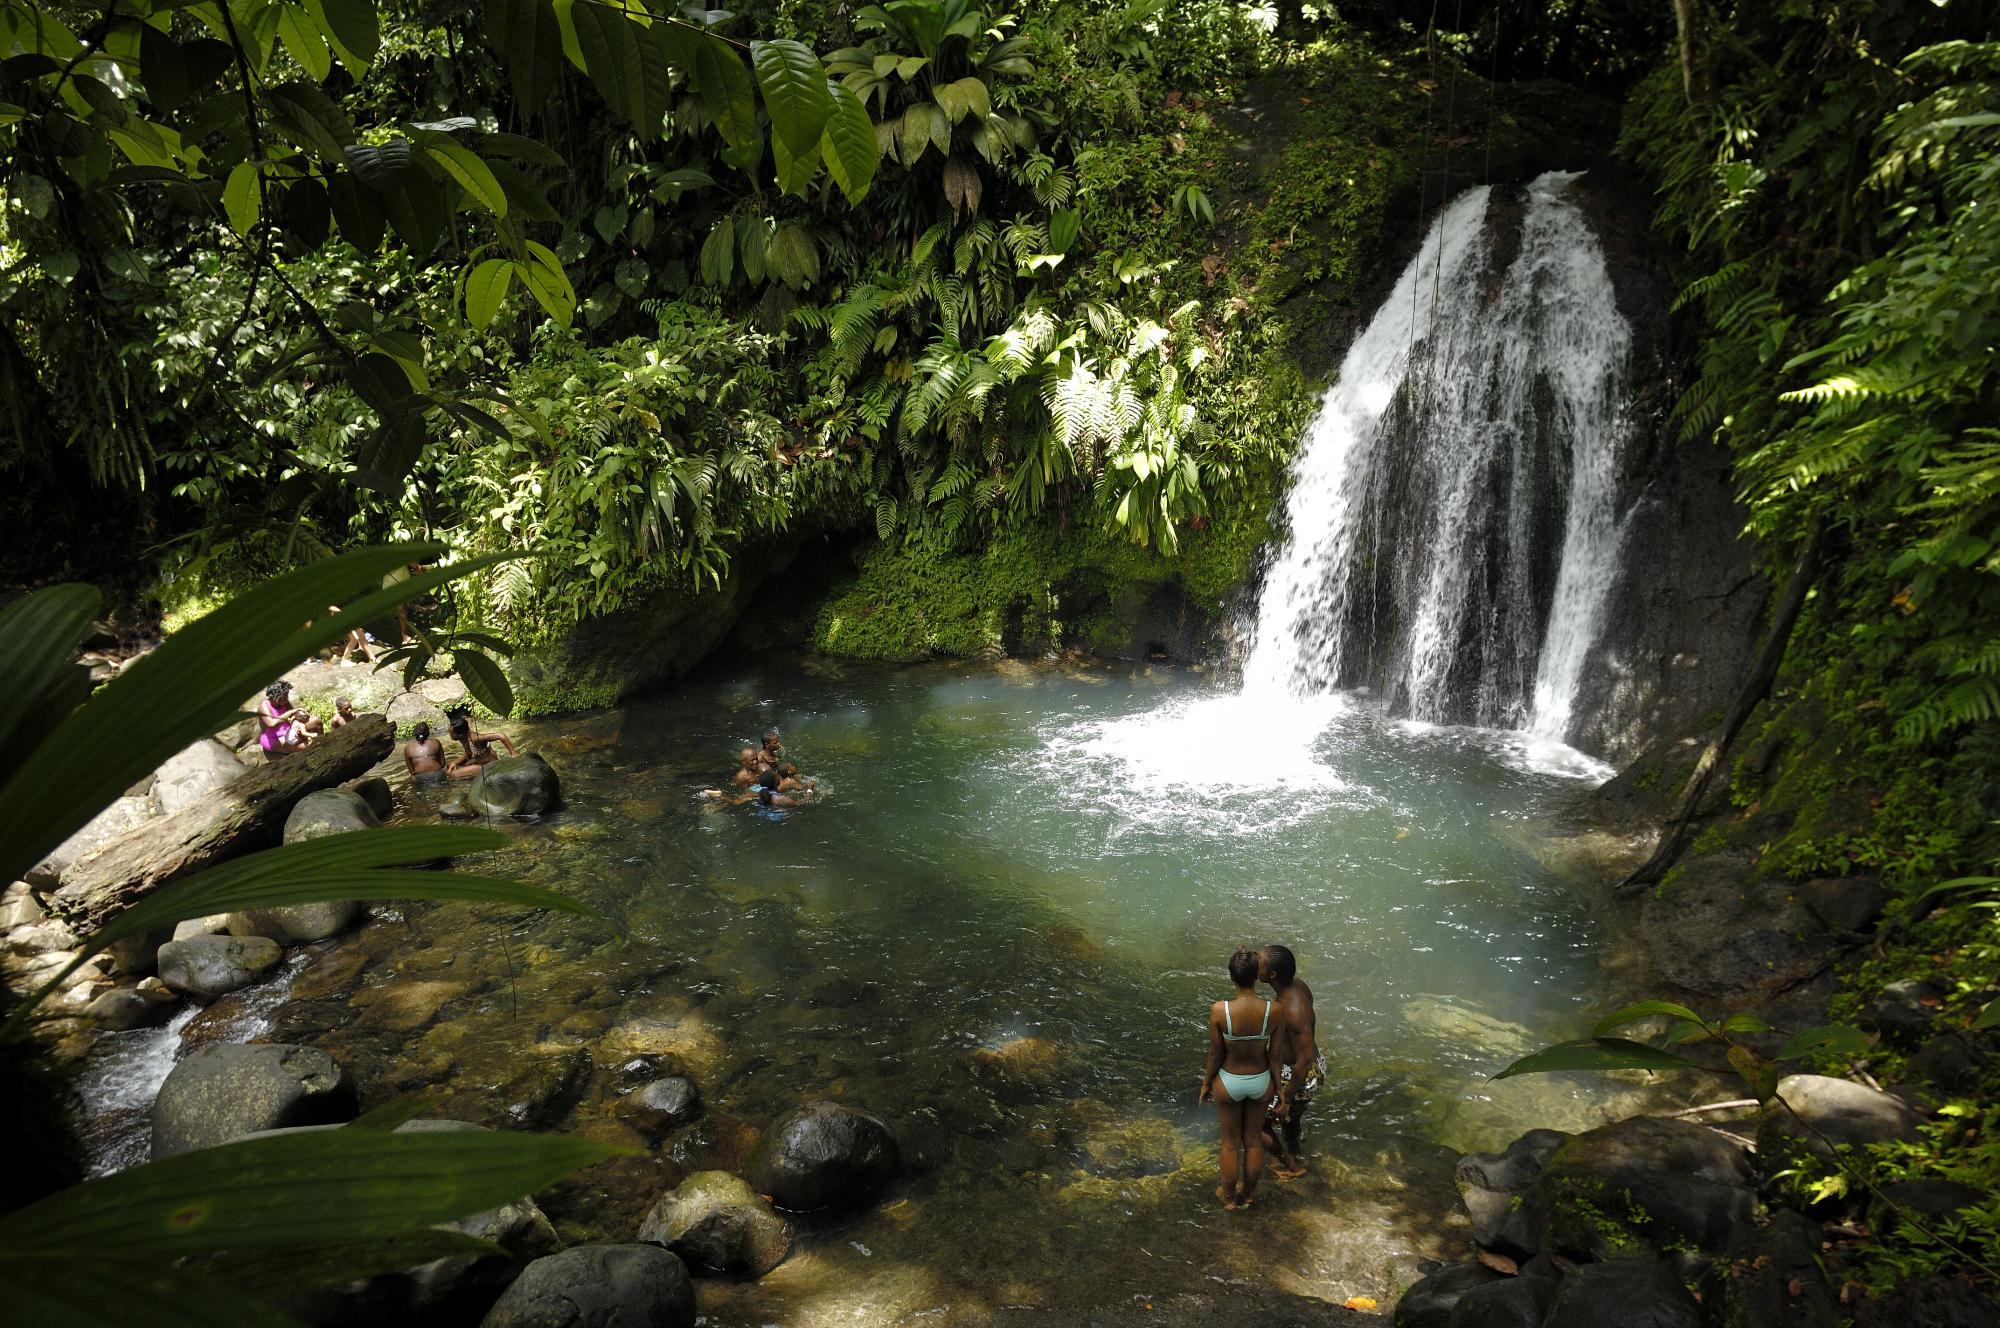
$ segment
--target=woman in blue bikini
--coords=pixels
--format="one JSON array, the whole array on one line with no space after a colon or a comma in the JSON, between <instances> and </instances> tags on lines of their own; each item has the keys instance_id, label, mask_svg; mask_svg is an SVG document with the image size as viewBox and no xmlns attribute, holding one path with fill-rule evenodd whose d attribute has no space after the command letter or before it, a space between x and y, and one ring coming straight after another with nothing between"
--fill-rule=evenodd
<instances>
[{"instance_id":1,"label":"woman in blue bikini","mask_svg":"<svg viewBox=\"0 0 2000 1328\"><path fill-rule=\"evenodd\" d=\"M1262 1130L1278 1067L1277 1050L1284 1013L1255 993L1262 963L1257 952L1239 944L1227 967L1237 990L1233 997L1213 1004L1208 1018L1209 1049L1198 1101L1214 1101L1221 1126L1221 1183L1216 1192L1226 1211L1251 1206L1261 1173L1263 1159Z\"/></svg>"}]
</instances>

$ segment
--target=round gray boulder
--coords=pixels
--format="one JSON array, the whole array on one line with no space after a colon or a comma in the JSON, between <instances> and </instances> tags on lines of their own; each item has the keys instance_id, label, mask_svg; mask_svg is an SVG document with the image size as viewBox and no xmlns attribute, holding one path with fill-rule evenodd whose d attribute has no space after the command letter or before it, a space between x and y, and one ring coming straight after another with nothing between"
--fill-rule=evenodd
<instances>
[{"instance_id":1,"label":"round gray boulder","mask_svg":"<svg viewBox=\"0 0 2000 1328\"><path fill-rule=\"evenodd\" d=\"M266 938L280 945L307 944L327 939L351 929L366 916L366 904L358 900L339 900L248 910L226 915L224 925L232 936Z\"/></svg>"},{"instance_id":2,"label":"round gray boulder","mask_svg":"<svg viewBox=\"0 0 2000 1328\"><path fill-rule=\"evenodd\" d=\"M869 1114L825 1101L809 1104L782 1120L766 1137L753 1160L755 1186L780 1208L804 1212L865 1200L879 1192L897 1174L901 1164L896 1138L884 1122Z\"/></svg>"},{"instance_id":3,"label":"round gray boulder","mask_svg":"<svg viewBox=\"0 0 2000 1328\"><path fill-rule=\"evenodd\" d=\"M152 1156L157 1159L218 1145L258 1130L345 1122L356 1116L358 1105L354 1087L341 1067L323 1052L307 1047L279 1044L216 1044L196 1048L172 1070L158 1093L152 1110Z\"/></svg>"},{"instance_id":4,"label":"round gray boulder","mask_svg":"<svg viewBox=\"0 0 2000 1328\"><path fill-rule=\"evenodd\" d=\"M695 1321L695 1301L691 1277L678 1257L653 1243L578 1246L531 1262L482 1320L482 1328L691 1328Z\"/></svg>"},{"instance_id":5,"label":"round gray boulder","mask_svg":"<svg viewBox=\"0 0 2000 1328\"><path fill-rule=\"evenodd\" d=\"M1704 1328L1699 1304L1672 1271L1662 1262L1643 1259L1622 1259L1580 1267L1560 1281L1543 1328Z\"/></svg>"},{"instance_id":6,"label":"round gray boulder","mask_svg":"<svg viewBox=\"0 0 2000 1328\"><path fill-rule=\"evenodd\" d=\"M169 815L244 777L249 769L227 746L211 738L200 740L170 758L158 770L149 794L161 815Z\"/></svg>"},{"instance_id":7,"label":"round gray boulder","mask_svg":"<svg viewBox=\"0 0 2000 1328\"><path fill-rule=\"evenodd\" d=\"M622 1098L620 1114L636 1127L655 1137L659 1137L692 1120L699 1114L701 1103L698 1087L691 1079L681 1075L669 1075L633 1089Z\"/></svg>"},{"instance_id":8,"label":"round gray boulder","mask_svg":"<svg viewBox=\"0 0 2000 1328\"><path fill-rule=\"evenodd\" d=\"M1802 1074L1787 1076L1777 1084L1777 1102L1768 1107L1758 1129L1759 1152L1765 1156L1779 1156L1789 1141L1802 1141L1815 1152L1828 1152L1827 1144L1859 1146L1889 1140L1908 1140L1916 1138L1917 1115L1904 1101L1892 1095L1845 1079Z\"/></svg>"},{"instance_id":9,"label":"round gray boulder","mask_svg":"<svg viewBox=\"0 0 2000 1328\"><path fill-rule=\"evenodd\" d=\"M639 1240L666 1246L695 1269L762 1276L783 1261L792 1246L793 1228L739 1176L723 1171L703 1171L691 1176L657 1202L639 1229Z\"/></svg>"},{"instance_id":10,"label":"round gray boulder","mask_svg":"<svg viewBox=\"0 0 2000 1328\"><path fill-rule=\"evenodd\" d=\"M202 935L169 942L158 949L158 976L169 989L205 1004L225 994L247 987L272 971L279 963L283 953L276 941L260 936L230 936Z\"/></svg>"},{"instance_id":11,"label":"round gray boulder","mask_svg":"<svg viewBox=\"0 0 2000 1328\"><path fill-rule=\"evenodd\" d=\"M373 808L359 793L347 788L327 788L308 793L295 804L284 825L283 838L286 845L353 831L379 827L381 822Z\"/></svg>"},{"instance_id":12,"label":"round gray boulder","mask_svg":"<svg viewBox=\"0 0 2000 1328\"><path fill-rule=\"evenodd\" d=\"M469 796L476 813L486 816L533 816L560 809L562 803L559 777L539 754L530 753L524 756L505 758L487 766L473 779Z\"/></svg>"},{"instance_id":13,"label":"round gray boulder","mask_svg":"<svg viewBox=\"0 0 2000 1328\"><path fill-rule=\"evenodd\" d=\"M1550 1153L1544 1170L1501 1223L1495 1245L1519 1256L1558 1250L1598 1259L1628 1254L1634 1249L1694 1248L1713 1252L1727 1248L1733 1231L1752 1222L1757 1211L1753 1169L1744 1148L1719 1134L1687 1121L1637 1116L1572 1137Z\"/></svg>"},{"instance_id":14,"label":"round gray boulder","mask_svg":"<svg viewBox=\"0 0 2000 1328\"><path fill-rule=\"evenodd\" d=\"M84 1013L87 1018L106 1030L117 1031L159 1026L167 1021L178 1002L171 992L156 981L135 986L116 988L105 992L90 1002Z\"/></svg>"}]
</instances>

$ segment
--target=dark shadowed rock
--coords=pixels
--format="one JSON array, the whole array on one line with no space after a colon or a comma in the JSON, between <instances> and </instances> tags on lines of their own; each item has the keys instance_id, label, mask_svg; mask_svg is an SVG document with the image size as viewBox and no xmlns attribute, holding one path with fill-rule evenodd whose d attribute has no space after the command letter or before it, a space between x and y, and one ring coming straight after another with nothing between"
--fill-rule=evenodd
<instances>
[{"instance_id":1,"label":"dark shadowed rock","mask_svg":"<svg viewBox=\"0 0 2000 1328\"><path fill-rule=\"evenodd\" d=\"M1893 1095L1850 1081L1819 1075L1790 1075L1780 1081L1776 1094L1783 1104L1767 1107L1758 1129L1759 1150L1767 1156L1781 1156L1788 1141L1802 1141L1816 1152L1827 1152L1826 1144L1855 1145L1916 1137L1916 1115L1908 1105Z\"/></svg>"},{"instance_id":2,"label":"dark shadowed rock","mask_svg":"<svg viewBox=\"0 0 2000 1328\"><path fill-rule=\"evenodd\" d=\"M691 1328L695 1321L695 1301L691 1279L680 1258L656 1244L583 1245L532 1261L482 1320L482 1328Z\"/></svg>"},{"instance_id":3,"label":"dark shadowed rock","mask_svg":"<svg viewBox=\"0 0 2000 1328\"><path fill-rule=\"evenodd\" d=\"M559 779L554 770L538 754L530 753L525 756L506 758L485 767L474 779L468 795L476 813L487 816L533 816L560 809L562 805Z\"/></svg>"},{"instance_id":4,"label":"dark shadowed rock","mask_svg":"<svg viewBox=\"0 0 2000 1328\"><path fill-rule=\"evenodd\" d=\"M881 1190L899 1171L900 1158L895 1138L885 1123L871 1115L831 1103L817 1101L783 1119L764 1140L753 1163L756 1187L783 1209L809 1211L866 1200Z\"/></svg>"},{"instance_id":5,"label":"dark shadowed rock","mask_svg":"<svg viewBox=\"0 0 2000 1328\"><path fill-rule=\"evenodd\" d=\"M1979 1076L1979 1050L1968 1036L1953 1032L1933 1037L1907 1059L1906 1070L1913 1079L1949 1091L1960 1090L1970 1086Z\"/></svg>"},{"instance_id":6,"label":"dark shadowed rock","mask_svg":"<svg viewBox=\"0 0 2000 1328\"><path fill-rule=\"evenodd\" d=\"M1699 1304L1674 1273L1662 1262L1643 1259L1623 1259L1580 1267L1560 1282L1544 1324L1544 1328L1704 1328Z\"/></svg>"},{"instance_id":7,"label":"dark shadowed rock","mask_svg":"<svg viewBox=\"0 0 2000 1328\"><path fill-rule=\"evenodd\" d=\"M1953 1218L1963 1210L1980 1206L1988 1196L1984 1192L1967 1185L1946 1179L1922 1178L1884 1184L1869 1206L1870 1222L1878 1231L1888 1231L1901 1217L1898 1210L1926 1226L1933 1226Z\"/></svg>"},{"instance_id":8,"label":"dark shadowed rock","mask_svg":"<svg viewBox=\"0 0 2000 1328\"><path fill-rule=\"evenodd\" d=\"M1458 1301L1475 1288L1499 1282L1501 1275L1479 1264L1466 1263L1449 1265L1430 1274L1406 1290L1399 1299L1393 1319L1395 1328L1449 1328L1452 1312Z\"/></svg>"},{"instance_id":9,"label":"dark shadowed rock","mask_svg":"<svg viewBox=\"0 0 2000 1328\"><path fill-rule=\"evenodd\" d=\"M1865 1299L1854 1307L1854 1328L1990 1328L2000 1321L2000 1307L1984 1292L1962 1277L1936 1274L1911 1280L1885 1295Z\"/></svg>"},{"instance_id":10,"label":"dark shadowed rock","mask_svg":"<svg viewBox=\"0 0 2000 1328\"><path fill-rule=\"evenodd\" d=\"M359 797L379 820L386 821L394 814L395 802L393 789L387 780L378 776L372 776L357 780L345 786Z\"/></svg>"},{"instance_id":11,"label":"dark shadowed rock","mask_svg":"<svg viewBox=\"0 0 2000 1328\"><path fill-rule=\"evenodd\" d=\"M1889 891L1874 877L1816 878L1798 887L1798 895L1806 907L1829 928L1839 932L1864 933L1872 930L1883 914L1890 899Z\"/></svg>"},{"instance_id":12,"label":"dark shadowed rock","mask_svg":"<svg viewBox=\"0 0 2000 1328\"><path fill-rule=\"evenodd\" d=\"M1752 1169L1744 1149L1719 1134L1685 1121L1638 1116L1578 1135L1557 1147L1499 1236L1502 1244L1531 1253L1544 1249L1571 1251L1599 1258L1674 1245L1714 1252L1727 1247L1733 1228L1750 1223L1757 1209Z\"/></svg>"},{"instance_id":13,"label":"dark shadowed rock","mask_svg":"<svg viewBox=\"0 0 2000 1328\"><path fill-rule=\"evenodd\" d=\"M159 979L170 989L204 1004L258 981L277 966L283 955L278 943L266 938L206 935L168 942L158 950Z\"/></svg>"},{"instance_id":14,"label":"dark shadowed rock","mask_svg":"<svg viewBox=\"0 0 2000 1328\"><path fill-rule=\"evenodd\" d=\"M761 1276L777 1266L789 1253L793 1239L792 1227L740 1177L721 1171L704 1171L691 1176L657 1202L639 1229L639 1240L661 1244L676 1253L693 1269Z\"/></svg>"},{"instance_id":15,"label":"dark shadowed rock","mask_svg":"<svg viewBox=\"0 0 2000 1328\"><path fill-rule=\"evenodd\" d=\"M1561 1131L1537 1129L1520 1136L1502 1152L1470 1154L1458 1160L1456 1176L1462 1202L1473 1224L1475 1242L1489 1248L1500 1248L1508 1218L1516 1210L1515 1196L1529 1186L1541 1174L1551 1153L1571 1136ZM1507 1251L1530 1255L1531 1250Z\"/></svg>"},{"instance_id":16,"label":"dark shadowed rock","mask_svg":"<svg viewBox=\"0 0 2000 1328\"><path fill-rule=\"evenodd\" d=\"M152 1116L152 1156L157 1159L221 1144L245 1134L266 1129L342 1122L353 1118L357 1110L356 1091L343 1070L325 1053L306 1047L277 1044L222 1044L197 1047L170 1072L154 1102Z\"/></svg>"},{"instance_id":17,"label":"dark shadowed rock","mask_svg":"<svg viewBox=\"0 0 2000 1328\"><path fill-rule=\"evenodd\" d=\"M1946 989L1942 984L1926 979L1907 979L1890 983L1862 1007L1856 1020L1864 1029L1881 1034L1887 1041L1906 1046L1914 1045L1929 1033L1937 1018Z\"/></svg>"},{"instance_id":18,"label":"dark shadowed rock","mask_svg":"<svg viewBox=\"0 0 2000 1328\"><path fill-rule=\"evenodd\" d=\"M1792 1209L1775 1209L1768 1227L1746 1229L1730 1252L1732 1263L1723 1290L1723 1328L1830 1328L1840 1321L1835 1300L1817 1260L1822 1237L1819 1226Z\"/></svg>"},{"instance_id":19,"label":"dark shadowed rock","mask_svg":"<svg viewBox=\"0 0 2000 1328\"><path fill-rule=\"evenodd\" d=\"M1678 874L1643 905L1639 931L1659 975L1674 986L1713 1000L1728 1002L1766 999L1803 982L1827 966L1836 947L1834 934L1800 902L1793 885L1761 874L1749 853L1715 853L1687 860Z\"/></svg>"},{"instance_id":20,"label":"dark shadowed rock","mask_svg":"<svg viewBox=\"0 0 2000 1328\"><path fill-rule=\"evenodd\" d=\"M1471 1288L1458 1299L1447 1320L1448 1328L1539 1328L1560 1284L1553 1280L1534 1277L1514 1277Z\"/></svg>"}]
</instances>

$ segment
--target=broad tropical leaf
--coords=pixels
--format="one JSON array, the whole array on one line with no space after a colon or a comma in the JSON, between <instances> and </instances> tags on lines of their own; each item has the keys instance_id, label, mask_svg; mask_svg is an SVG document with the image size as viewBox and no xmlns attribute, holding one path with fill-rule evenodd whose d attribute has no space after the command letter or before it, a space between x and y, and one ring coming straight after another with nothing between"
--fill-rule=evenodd
<instances>
[{"instance_id":1,"label":"broad tropical leaf","mask_svg":"<svg viewBox=\"0 0 2000 1328\"><path fill-rule=\"evenodd\" d=\"M1556 1044L1519 1059L1491 1077L1499 1079L1530 1073L1632 1069L1667 1071L1701 1067L1695 1062L1663 1050L1625 1039L1598 1037Z\"/></svg>"},{"instance_id":2,"label":"broad tropical leaf","mask_svg":"<svg viewBox=\"0 0 2000 1328\"><path fill-rule=\"evenodd\" d=\"M467 275L465 286L465 299L468 317L474 328L483 331L489 326L503 302L514 273L514 263L505 259L494 258L484 260L474 266Z\"/></svg>"},{"instance_id":3,"label":"broad tropical leaf","mask_svg":"<svg viewBox=\"0 0 2000 1328\"><path fill-rule=\"evenodd\" d=\"M1855 1026L1835 1024L1811 1027L1795 1033L1777 1052L1775 1059L1782 1060L1795 1059L1817 1051L1825 1051L1840 1055L1852 1056L1864 1054L1872 1044L1867 1034Z\"/></svg>"},{"instance_id":4,"label":"broad tropical leaf","mask_svg":"<svg viewBox=\"0 0 2000 1328\"><path fill-rule=\"evenodd\" d=\"M441 137L429 143L427 150L430 156L477 201L498 218L505 219L508 209L507 195L486 163L475 154L456 142Z\"/></svg>"},{"instance_id":5,"label":"broad tropical leaf","mask_svg":"<svg viewBox=\"0 0 2000 1328\"><path fill-rule=\"evenodd\" d=\"M496 714L504 716L511 713L514 699L508 679L499 665L486 655L475 649L455 648L452 653L454 670L460 674L474 698Z\"/></svg>"},{"instance_id":6,"label":"broad tropical leaf","mask_svg":"<svg viewBox=\"0 0 2000 1328\"><path fill-rule=\"evenodd\" d=\"M752 41L750 58L771 121L774 141L782 141L794 160L799 160L816 151L832 109L825 70L815 54L796 40Z\"/></svg>"},{"instance_id":7,"label":"broad tropical leaf","mask_svg":"<svg viewBox=\"0 0 2000 1328\"><path fill-rule=\"evenodd\" d=\"M1593 1028L1593 1038L1603 1038L1615 1029L1642 1019L1661 1016L1688 1021L1705 1026L1707 1022L1701 1016L1684 1006L1667 1001L1645 1001L1624 1007L1601 1019Z\"/></svg>"},{"instance_id":8,"label":"broad tropical leaf","mask_svg":"<svg viewBox=\"0 0 2000 1328\"><path fill-rule=\"evenodd\" d=\"M850 204L859 204L869 191L879 161L873 125L860 99L841 82L828 80L829 114L820 144L820 153L830 175Z\"/></svg>"},{"instance_id":9,"label":"broad tropical leaf","mask_svg":"<svg viewBox=\"0 0 2000 1328\"><path fill-rule=\"evenodd\" d=\"M553 92L560 77L562 62L562 33L552 6L545 0L485 0L484 13L488 38L507 69L517 102L527 111L537 110Z\"/></svg>"}]
</instances>

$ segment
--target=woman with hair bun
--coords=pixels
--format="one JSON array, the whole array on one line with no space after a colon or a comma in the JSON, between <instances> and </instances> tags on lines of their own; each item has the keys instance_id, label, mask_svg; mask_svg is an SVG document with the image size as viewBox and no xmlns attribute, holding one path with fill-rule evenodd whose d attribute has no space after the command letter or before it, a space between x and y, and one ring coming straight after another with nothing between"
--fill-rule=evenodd
<instances>
[{"instance_id":1,"label":"woman with hair bun","mask_svg":"<svg viewBox=\"0 0 2000 1328\"><path fill-rule=\"evenodd\" d=\"M1262 1169L1264 1119L1278 1071L1277 1050L1285 1015L1255 992L1263 958L1247 945L1239 945L1228 961L1228 971L1236 989L1234 996L1212 1004L1208 1019L1209 1047L1198 1102L1214 1101L1221 1129L1221 1182L1216 1192L1226 1211L1251 1206Z\"/></svg>"}]
</instances>

